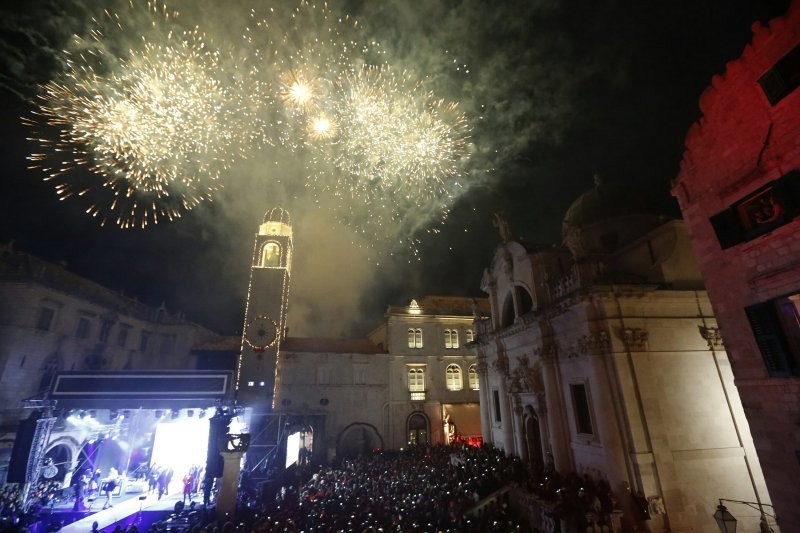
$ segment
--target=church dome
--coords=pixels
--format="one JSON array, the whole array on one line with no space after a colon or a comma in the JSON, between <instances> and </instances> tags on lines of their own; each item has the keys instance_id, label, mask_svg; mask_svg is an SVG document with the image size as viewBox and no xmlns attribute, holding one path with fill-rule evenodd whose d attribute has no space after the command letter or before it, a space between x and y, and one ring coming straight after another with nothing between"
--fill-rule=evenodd
<instances>
[{"instance_id":1,"label":"church dome","mask_svg":"<svg viewBox=\"0 0 800 533\"><path fill-rule=\"evenodd\" d=\"M595 175L595 186L577 198L569 207L562 222L580 227L604 221L621 216L644 214L648 213L647 204L640 192L630 187L602 181Z\"/></svg>"},{"instance_id":2,"label":"church dome","mask_svg":"<svg viewBox=\"0 0 800 533\"><path fill-rule=\"evenodd\" d=\"M274 207L266 212L263 219L263 223L272 222L276 222L285 225L290 226L291 224L290 217L288 211L283 208L279 207Z\"/></svg>"},{"instance_id":3,"label":"church dome","mask_svg":"<svg viewBox=\"0 0 800 533\"><path fill-rule=\"evenodd\" d=\"M562 233L564 244L569 247L575 257L582 257L589 253L609 253L643 235L661 223L664 219L650 210L644 196L633 187L612 183L605 183L595 176L595 186L577 198L569 207L562 221Z\"/></svg>"}]
</instances>

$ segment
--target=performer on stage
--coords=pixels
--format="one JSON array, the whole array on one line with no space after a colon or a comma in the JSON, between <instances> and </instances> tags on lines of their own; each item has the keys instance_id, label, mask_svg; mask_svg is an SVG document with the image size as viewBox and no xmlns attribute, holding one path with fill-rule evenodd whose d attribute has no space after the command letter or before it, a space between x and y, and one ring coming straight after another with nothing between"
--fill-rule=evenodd
<instances>
[{"instance_id":1,"label":"performer on stage","mask_svg":"<svg viewBox=\"0 0 800 533\"><path fill-rule=\"evenodd\" d=\"M78 476L74 483L75 495L75 503L73 507L73 511L83 511L85 507L84 502L84 495L88 480L87 476L84 471L80 476Z\"/></svg>"},{"instance_id":2,"label":"performer on stage","mask_svg":"<svg viewBox=\"0 0 800 533\"><path fill-rule=\"evenodd\" d=\"M111 467L109 471L108 477L103 480L104 482L102 485L104 491L106 495L106 502L104 505L103 509L106 509L112 507L111 500L113 491L114 491L119 483L119 475L117 471L114 467Z\"/></svg>"}]
</instances>

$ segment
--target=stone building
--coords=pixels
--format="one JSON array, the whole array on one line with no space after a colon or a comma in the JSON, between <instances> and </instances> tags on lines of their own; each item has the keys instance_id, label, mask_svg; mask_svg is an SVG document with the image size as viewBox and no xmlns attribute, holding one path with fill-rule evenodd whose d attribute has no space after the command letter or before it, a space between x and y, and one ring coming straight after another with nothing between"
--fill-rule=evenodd
<instances>
[{"instance_id":1,"label":"stone building","mask_svg":"<svg viewBox=\"0 0 800 533\"><path fill-rule=\"evenodd\" d=\"M427 296L413 301L407 306L389 306L383 323L363 339L281 337L273 414L283 417L291 431L300 430L313 434L313 445L309 446L314 460L325 462L335 457L356 454L376 449L400 449L411 444L428 443L435 444L461 440L474 444L481 442L477 368L475 355L466 344L474 338L472 298ZM231 369L240 349L240 337L228 337L197 346L195 350L205 369ZM488 302L478 298L478 308L488 315ZM242 380L241 387L258 387L260 383Z\"/></svg>"},{"instance_id":2,"label":"stone building","mask_svg":"<svg viewBox=\"0 0 800 533\"><path fill-rule=\"evenodd\" d=\"M724 74L713 78L710 87L700 96L701 119L688 130L680 172L673 184L673 194L679 201L732 365L733 371L779 521L784 531L800 531L800 508L797 485L800 474L800 316L800 220L800 89L800 2L793 1L786 16L753 27L753 42L745 48L740 58L729 63ZM719 492L719 497L754 501L740 492ZM737 517L741 507L734 504L728 506Z\"/></svg>"},{"instance_id":3,"label":"stone building","mask_svg":"<svg viewBox=\"0 0 800 533\"><path fill-rule=\"evenodd\" d=\"M0 382L0 426L3 435L0 451L0 481L5 479L6 469L20 418L27 417L22 400L42 398L49 389L56 373L66 371L161 370L195 368L195 360L190 351L195 344L212 338L214 333L160 307L151 307L70 272L62 266L45 261L3 245L0 249Z\"/></svg>"},{"instance_id":4,"label":"stone building","mask_svg":"<svg viewBox=\"0 0 800 533\"><path fill-rule=\"evenodd\" d=\"M629 531L647 520L637 503L648 508L652 531L716 531L713 515L719 497L768 502L767 493L717 323L690 250L685 224L650 214L641 198L628 188L599 182L571 205L562 222L564 246L533 246L514 239L502 219L496 221L503 239L480 283L491 303L491 317L478 323L476 346L480 379L483 438L539 468L545 467L606 481L615 492ZM743 530L752 531L760 524L757 511L737 513Z\"/></svg>"}]
</instances>

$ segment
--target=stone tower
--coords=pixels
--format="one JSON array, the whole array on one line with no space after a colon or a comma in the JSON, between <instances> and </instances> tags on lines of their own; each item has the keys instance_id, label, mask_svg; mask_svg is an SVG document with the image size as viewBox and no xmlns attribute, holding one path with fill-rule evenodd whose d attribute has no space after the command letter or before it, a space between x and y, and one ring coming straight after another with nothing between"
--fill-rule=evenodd
<instances>
[{"instance_id":1,"label":"stone tower","mask_svg":"<svg viewBox=\"0 0 800 533\"><path fill-rule=\"evenodd\" d=\"M236 384L238 401L243 405L265 404L269 408L272 404L279 381L279 366L280 348L285 327L292 254L292 230L288 212L279 206L267 211L255 237L255 241L243 328L242 345L237 366Z\"/></svg>"}]
</instances>

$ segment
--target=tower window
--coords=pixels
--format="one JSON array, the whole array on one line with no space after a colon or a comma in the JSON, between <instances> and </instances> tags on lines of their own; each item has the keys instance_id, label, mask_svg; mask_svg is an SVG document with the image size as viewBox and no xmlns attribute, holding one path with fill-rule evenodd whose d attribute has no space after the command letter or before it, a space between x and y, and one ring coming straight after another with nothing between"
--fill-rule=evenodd
<instances>
[{"instance_id":1,"label":"tower window","mask_svg":"<svg viewBox=\"0 0 800 533\"><path fill-rule=\"evenodd\" d=\"M422 330L418 328L412 328L408 330L408 348L423 348Z\"/></svg>"},{"instance_id":2,"label":"tower window","mask_svg":"<svg viewBox=\"0 0 800 533\"><path fill-rule=\"evenodd\" d=\"M477 370L475 364L469 366L468 372L469 386L471 390L479 390L479 380Z\"/></svg>"},{"instance_id":3,"label":"tower window","mask_svg":"<svg viewBox=\"0 0 800 533\"><path fill-rule=\"evenodd\" d=\"M500 402L499 390L493 390L493 400L495 420L497 422L502 422Z\"/></svg>"},{"instance_id":4,"label":"tower window","mask_svg":"<svg viewBox=\"0 0 800 533\"><path fill-rule=\"evenodd\" d=\"M269 241L262 247L261 264L262 267L280 267L281 248L279 244L273 241Z\"/></svg>"},{"instance_id":5,"label":"tower window","mask_svg":"<svg viewBox=\"0 0 800 533\"><path fill-rule=\"evenodd\" d=\"M457 364L452 364L447 366L446 371L446 386L447 390L454 391L458 391L463 389L462 381L462 374L461 369Z\"/></svg>"},{"instance_id":6,"label":"tower window","mask_svg":"<svg viewBox=\"0 0 800 533\"><path fill-rule=\"evenodd\" d=\"M450 349L454 349L459 347L458 332L457 330L452 330L448 329L444 331L445 341L445 348Z\"/></svg>"}]
</instances>

